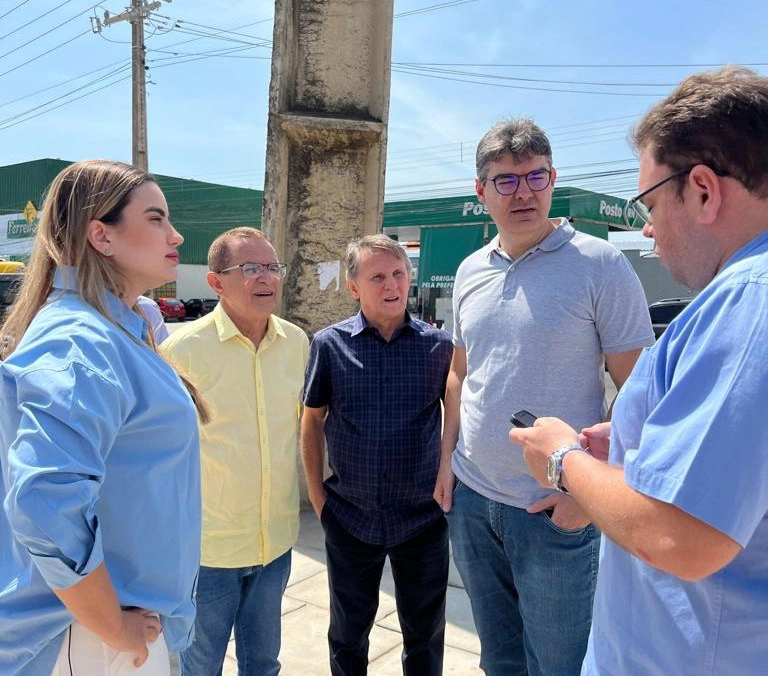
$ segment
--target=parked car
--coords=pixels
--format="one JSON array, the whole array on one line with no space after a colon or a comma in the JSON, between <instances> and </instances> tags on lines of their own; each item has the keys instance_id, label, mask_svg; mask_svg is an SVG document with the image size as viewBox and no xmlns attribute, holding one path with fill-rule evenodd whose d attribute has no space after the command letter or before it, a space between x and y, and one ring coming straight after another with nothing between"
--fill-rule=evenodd
<instances>
[{"instance_id":1,"label":"parked car","mask_svg":"<svg viewBox=\"0 0 768 676\"><path fill-rule=\"evenodd\" d=\"M0 258L0 274L13 273L23 273L25 270L25 263L18 261L9 261L3 258Z\"/></svg>"},{"instance_id":2,"label":"parked car","mask_svg":"<svg viewBox=\"0 0 768 676\"><path fill-rule=\"evenodd\" d=\"M663 299L655 302L649 306L649 311L654 332L657 339L663 334L669 324L693 299L691 296L684 298L677 298Z\"/></svg>"},{"instance_id":3,"label":"parked car","mask_svg":"<svg viewBox=\"0 0 768 676\"><path fill-rule=\"evenodd\" d=\"M174 319L178 321L184 321L186 314L184 306L180 300L173 298L157 298L156 301L165 320Z\"/></svg>"},{"instance_id":4,"label":"parked car","mask_svg":"<svg viewBox=\"0 0 768 676\"><path fill-rule=\"evenodd\" d=\"M17 292L23 278L23 273L0 273L0 319L2 319L7 311L13 303L16 297Z\"/></svg>"},{"instance_id":5,"label":"parked car","mask_svg":"<svg viewBox=\"0 0 768 676\"><path fill-rule=\"evenodd\" d=\"M186 318L195 318L209 313L215 308L218 302L218 299L207 298L203 299L199 298L190 298L192 299L182 300L186 313Z\"/></svg>"}]
</instances>

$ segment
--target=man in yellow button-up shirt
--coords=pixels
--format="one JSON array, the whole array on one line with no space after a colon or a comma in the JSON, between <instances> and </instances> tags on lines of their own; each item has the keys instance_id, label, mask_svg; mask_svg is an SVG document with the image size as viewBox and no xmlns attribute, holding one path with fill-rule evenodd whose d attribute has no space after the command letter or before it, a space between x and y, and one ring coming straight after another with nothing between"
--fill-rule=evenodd
<instances>
[{"instance_id":1,"label":"man in yellow button-up shirt","mask_svg":"<svg viewBox=\"0 0 768 676\"><path fill-rule=\"evenodd\" d=\"M281 600L290 572L291 549L297 539L299 502L297 467L299 408L309 342L302 329L276 316L280 286L287 267L279 262L272 246L257 229L240 227L220 235L209 248L207 282L221 298L215 311L173 333L161 350L199 389L211 411L211 422L200 427L203 507L203 534L194 643L180 655L182 676L220 673L233 625L240 676L265 676L279 673Z\"/></svg>"}]
</instances>

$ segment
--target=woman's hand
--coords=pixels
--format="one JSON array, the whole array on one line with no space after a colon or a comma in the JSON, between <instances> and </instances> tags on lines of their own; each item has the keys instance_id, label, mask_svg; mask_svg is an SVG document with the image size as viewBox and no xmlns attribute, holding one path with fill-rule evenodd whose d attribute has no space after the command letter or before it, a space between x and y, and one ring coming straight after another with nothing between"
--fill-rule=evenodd
<instances>
[{"instance_id":1,"label":"woman's hand","mask_svg":"<svg viewBox=\"0 0 768 676\"><path fill-rule=\"evenodd\" d=\"M154 643L162 632L162 628L157 614L145 609L138 608L120 611L122 622L119 632L113 636L100 636L101 640L114 649L123 652L130 652L136 655L133 663L136 668L141 667L148 658L148 643Z\"/></svg>"}]
</instances>

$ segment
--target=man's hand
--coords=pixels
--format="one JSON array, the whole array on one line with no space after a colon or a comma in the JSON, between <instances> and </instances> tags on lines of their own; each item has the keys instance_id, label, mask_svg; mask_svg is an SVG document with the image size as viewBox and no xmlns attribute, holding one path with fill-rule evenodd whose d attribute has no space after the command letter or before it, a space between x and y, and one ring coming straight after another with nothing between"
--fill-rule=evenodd
<instances>
[{"instance_id":1,"label":"man's hand","mask_svg":"<svg viewBox=\"0 0 768 676\"><path fill-rule=\"evenodd\" d=\"M441 462L439 468L433 495L434 500L437 502L445 513L449 512L452 506L452 497L455 486L455 476L452 470L449 457L447 462Z\"/></svg>"},{"instance_id":2,"label":"man's hand","mask_svg":"<svg viewBox=\"0 0 768 676\"><path fill-rule=\"evenodd\" d=\"M569 496L558 492L549 495L534 503L526 509L530 513L537 513L549 509L553 509L550 519L555 525L565 530L579 530L589 524L590 520L586 514L576 502Z\"/></svg>"},{"instance_id":3,"label":"man's hand","mask_svg":"<svg viewBox=\"0 0 768 676\"><path fill-rule=\"evenodd\" d=\"M156 613L145 609L138 608L122 611L121 616L122 622L119 632L113 636L99 636L105 643L114 649L123 652L129 652L137 655L132 664L137 668L141 667L148 658L148 644L156 641L162 631L160 621Z\"/></svg>"},{"instance_id":4,"label":"man's hand","mask_svg":"<svg viewBox=\"0 0 768 676\"><path fill-rule=\"evenodd\" d=\"M317 492L310 491L309 498L318 519L320 519L323 508L327 498L324 490L322 489Z\"/></svg>"},{"instance_id":5,"label":"man's hand","mask_svg":"<svg viewBox=\"0 0 768 676\"><path fill-rule=\"evenodd\" d=\"M603 422L582 430L579 436L579 442L583 447L588 449L595 458L602 461L607 461L609 452L610 444L611 422Z\"/></svg>"},{"instance_id":6,"label":"man's hand","mask_svg":"<svg viewBox=\"0 0 768 676\"><path fill-rule=\"evenodd\" d=\"M509 433L509 440L523 447L524 458L535 479L544 487L551 488L547 480L546 466L548 457L557 449L562 446L579 443L579 437L575 430L559 419L550 417L536 419L533 427L527 428L512 428Z\"/></svg>"}]
</instances>

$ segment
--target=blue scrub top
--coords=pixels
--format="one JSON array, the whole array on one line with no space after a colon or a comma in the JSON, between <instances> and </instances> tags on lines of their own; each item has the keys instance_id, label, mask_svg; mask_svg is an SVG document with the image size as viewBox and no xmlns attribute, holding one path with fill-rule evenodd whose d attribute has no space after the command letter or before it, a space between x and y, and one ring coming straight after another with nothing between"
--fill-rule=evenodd
<instances>
[{"instance_id":1,"label":"blue scrub top","mask_svg":"<svg viewBox=\"0 0 768 676\"><path fill-rule=\"evenodd\" d=\"M641 493L676 506L729 536L744 548L725 568L699 581L688 582L646 564L605 537L603 541L592 628L582 675L745 676L768 673L768 438L766 407L768 399L768 234L760 235L734 254L710 285L672 322L657 344L642 355L614 404L610 463L623 465L626 483Z\"/></svg>"}]
</instances>

